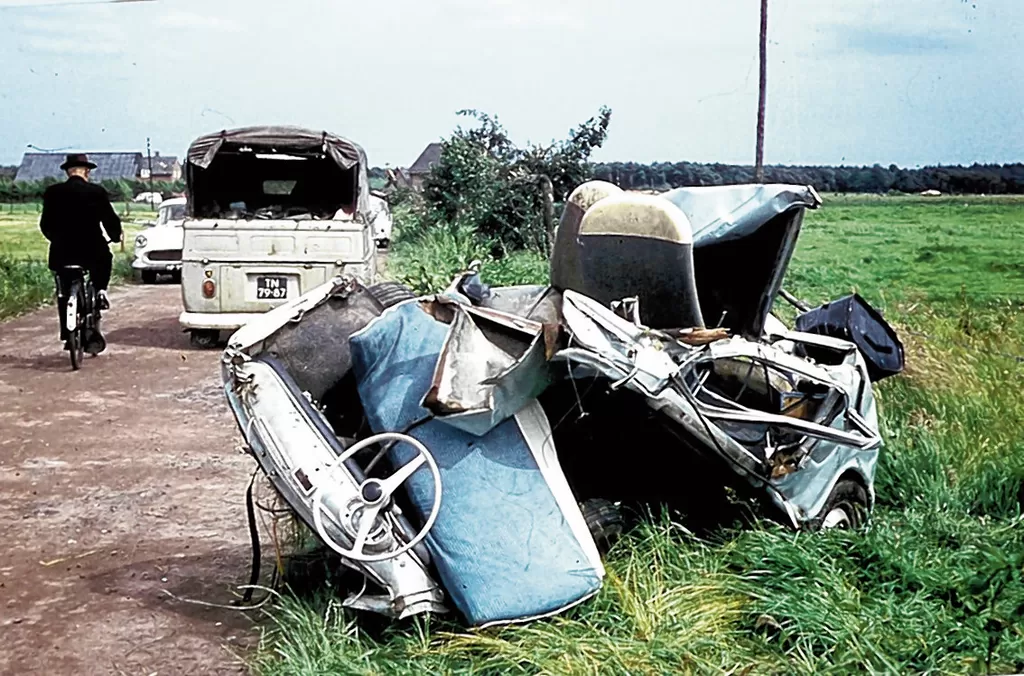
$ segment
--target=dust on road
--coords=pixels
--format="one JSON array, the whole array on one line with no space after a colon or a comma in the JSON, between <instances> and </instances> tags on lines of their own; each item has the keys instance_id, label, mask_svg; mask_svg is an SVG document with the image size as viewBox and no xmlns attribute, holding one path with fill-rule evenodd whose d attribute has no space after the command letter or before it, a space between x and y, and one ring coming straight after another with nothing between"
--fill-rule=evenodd
<instances>
[{"instance_id":1,"label":"dust on road","mask_svg":"<svg viewBox=\"0 0 1024 676\"><path fill-rule=\"evenodd\" d=\"M238 450L242 440L219 387L218 351L195 351L177 324L181 293L176 285L124 287L111 292L113 307L103 320L108 349L74 373L57 339L58 324L52 307L0 324L0 538L4 552L0 559L0 673L93 674L219 674L244 672L236 656L255 641L253 622L237 611L209 609L176 602L162 592L220 603L233 601L232 589L247 582L250 553L243 498L254 463Z\"/></svg>"}]
</instances>

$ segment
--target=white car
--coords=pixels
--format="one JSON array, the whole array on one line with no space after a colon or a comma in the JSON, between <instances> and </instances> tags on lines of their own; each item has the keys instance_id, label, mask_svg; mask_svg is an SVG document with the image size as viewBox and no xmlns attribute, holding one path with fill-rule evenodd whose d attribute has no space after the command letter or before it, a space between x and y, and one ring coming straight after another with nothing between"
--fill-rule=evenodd
<instances>
[{"instance_id":1,"label":"white car","mask_svg":"<svg viewBox=\"0 0 1024 676\"><path fill-rule=\"evenodd\" d=\"M375 241L378 247L385 248L389 246L391 240L393 221L389 206L385 198L382 194L375 192L371 192L369 197L370 215Z\"/></svg>"},{"instance_id":2,"label":"white car","mask_svg":"<svg viewBox=\"0 0 1024 676\"><path fill-rule=\"evenodd\" d=\"M186 198L173 198L160 203L157 219L135 238L135 256L132 266L144 283L154 283L159 274L170 274L176 281L180 281L184 232L182 228L186 213Z\"/></svg>"},{"instance_id":3,"label":"white car","mask_svg":"<svg viewBox=\"0 0 1024 676\"><path fill-rule=\"evenodd\" d=\"M144 192L137 195L132 202L139 203L147 203L155 206L161 204L163 200L162 195L158 192Z\"/></svg>"}]
</instances>

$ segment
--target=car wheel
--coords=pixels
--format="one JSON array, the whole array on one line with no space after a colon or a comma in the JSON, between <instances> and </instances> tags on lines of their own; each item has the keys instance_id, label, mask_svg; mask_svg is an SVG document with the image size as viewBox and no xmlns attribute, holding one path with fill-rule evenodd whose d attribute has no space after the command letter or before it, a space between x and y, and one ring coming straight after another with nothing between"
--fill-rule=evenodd
<instances>
[{"instance_id":1,"label":"car wheel","mask_svg":"<svg viewBox=\"0 0 1024 676\"><path fill-rule=\"evenodd\" d=\"M581 510L589 530L601 554L607 553L621 535L624 529L625 521L621 509L611 501L601 498L592 498L580 503Z\"/></svg>"},{"instance_id":2,"label":"car wheel","mask_svg":"<svg viewBox=\"0 0 1024 676\"><path fill-rule=\"evenodd\" d=\"M388 308L406 300L412 299L416 297L410 288L397 282L383 282L368 287L369 292L384 308Z\"/></svg>"},{"instance_id":3,"label":"car wheel","mask_svg":"<svg viewBox=\"0 0 1024 676\"><path fill-rule=\"evenodd\" d=\"M219 331L215 330L197 329L190 331L190 342L193 347L201 349L207 349L216 347L219 339Z\"/></svg>"},{"instance_id":4,"label":"car wheel","mask_svg":"<svg viewBox=\"0 0 1024 676\"><path fill-rule=\"evenodd\" d=\"M150 270L142 270L141 275L142 281L147 284L154 284L157 280L157 272Z\"/></svg>"},{"instance_id":5,"label":"car wheel","mask_svg":"<svg viewBox=\"0 0 1024 676\"><path fill-rule=\"evenodd\" d=\"M834 528L843 528L852 529L862 527L866 522L869 508L867 491L858 481L847 479L843 479L835 485L820 515L813 523L815 531Z\"/></svg>"}]
</instances>

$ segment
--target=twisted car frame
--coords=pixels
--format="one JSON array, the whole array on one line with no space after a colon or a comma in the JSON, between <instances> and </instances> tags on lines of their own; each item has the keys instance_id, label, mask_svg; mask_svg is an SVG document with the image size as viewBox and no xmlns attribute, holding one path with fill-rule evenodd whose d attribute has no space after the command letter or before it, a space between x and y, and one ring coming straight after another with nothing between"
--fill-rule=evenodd
<instances>
[{"instance_id":1,"label":"twisted car frame","mask_svg":"<svg viewBox=\"0 0 1024 676\"><path fill-rule=\"evenodd\" d=\"M875 466L881 446L872 382L902 370L904 352L893 330L856 295L801 314L793 331L772 313L806 210L822 203L811 187L755 185L681 189L655 196L628 193L596 180L577 187L566 204L555 240L549 285L488 288L474 268L458 276L443 293L418 297L394 282L368 286L343 274L249 322L231 337L221 366L225 392L254 458L295 514L367 582L344 604L394 617L453 610L470 627L519 622L558 613L597 594L604 576L601 555L629 507L665 505L697 514L716 512L715 494L739 489L764 507L764 513L798 530L861 525L873 507Z\"/></svg>"}]
</instances>

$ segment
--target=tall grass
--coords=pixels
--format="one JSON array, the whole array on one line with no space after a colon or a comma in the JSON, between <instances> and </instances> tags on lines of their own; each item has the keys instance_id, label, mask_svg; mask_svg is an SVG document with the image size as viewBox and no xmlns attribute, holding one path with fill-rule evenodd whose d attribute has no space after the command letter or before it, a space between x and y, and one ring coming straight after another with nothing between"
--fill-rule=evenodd
<instances>
[{"instance_id":1,"label":"tall grass","mask_svg":"<svg viewBox=\"0 0 1024 676\"><path fill-rule=\"evenodd\" d=\"M408 286L418 293L432 293L441 291L450 283L455 275L467 269L472 262L479 261L482 265L482 277L486 283L496 286L546 283L549 274L548 261L533 251L515 251L497 258L493 253L496 248L494 243L481 239L470 229L459 224L434 226L407 239L398 239L394 246L389 271L392 277Z\"/></svg>"},{"instance_id":2,"label":"tall grass","mask_svg":"<svg viewBox=\"0 0 1024 676\"><path fill-rule=\"evenodd\" d=\"M44 260L19 258L6 254L0 253L0 319L12 317L55 300L55 283L53 275ZM120 283L132 278L131 258L129 254L117 252L114 256L112 275L112 284Z\"/></svg>"},{"instance_id":3,"label":"tall grass","mask_svg":"<svg viewBox=\"0 0 1024 676\"><path fill-rule=\"evenodd\" d=\"M799 295L817 300L856 290L880 306L899 329L907 349L908 372L876 387L885 442L876 479L878 502L867 529L799 534L768 523L743 528L727 527L701 539L688 532L685 521L657 515L620 541L606 558L607 582L598 598L558 617L521 626L467 632L450 619L381 624L341 609L336 594L288 596L272 610L252 666L260 674L418 674L422 673L545 674L732 673L782 674L915 673L1024 673L1024 361L1024 285L1012 270L1024 257L1024 205L998 205L998 214L953 204L852 201L841 203L839 213L811 212L787 284ZM457 229L440 229L396 245L393 269L421 292L439 289L472 258L485 260L483 277L492 283L543 282L547 273L546 259L538 254L488 261L489 247ZM944 274L942 257L920 255L924 249L951 252L956 279ZM696 480L682 467L651 467L678 473L680 490Z\"/></svg>"},{"instance_id":4,"label":"tall grass","mask_svg":"<svg viewBox=\"0 0 1024 676\"><path fill-rule=\"evenodd\" d=\"M0 204L0 319L13 316L47 303L55 297L54 279L45 262L49 245L37 227L42 204L29 203L25 204ZM121 204L116 206L124 219L123 223L125 246L122 252L120 245L112 245L111 249L114 256L112 283L119 283L133 278L130 263L132 258L134 237L141 227L124 216L129 215L150 219L154 212L148 205Z\"/></svg>"},{"instance_id":5,"label":"tall grass","mask_svg":"<svg viewBox=\"0 0 1024 676\"><path fill-rule=\"evenodd\" d=\"M43 304L54 296L55 289L53 276L45 262L37 260L21 260L5 255L0 255L0 319L10 317Z\"/></svg>"}]
</instances>

